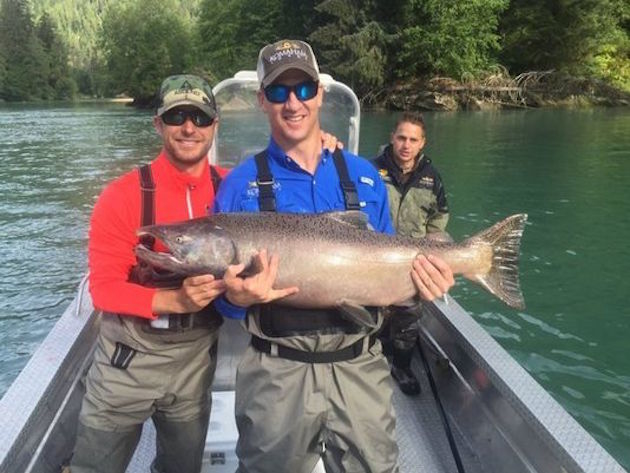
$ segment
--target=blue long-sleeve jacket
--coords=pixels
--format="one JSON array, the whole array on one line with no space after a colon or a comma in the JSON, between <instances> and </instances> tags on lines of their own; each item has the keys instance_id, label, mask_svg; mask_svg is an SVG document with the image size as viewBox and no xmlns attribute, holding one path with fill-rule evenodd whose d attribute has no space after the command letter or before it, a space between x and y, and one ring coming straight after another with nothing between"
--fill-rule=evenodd
<instances>
[{"instance_id":1,"label":"blue long-sleeve jacket","mask_svg":"<svg viewBox=\"0 0 630 473\"><path fill-rule=\"evenodd\" d=\"M339 179L332 155L329 151L325 150L313 176L301 168L271 139L267 149L269 166L274 179L274 192L277 212L296 213L317 213L345 209L345 203ZM369 161L344 151L344 155L350 178L356 186L361 208L367 215L369 222L376 231L394 234L389 211L386 188L377 171ZM254 157L250 156L241 164L230 172L221 185L215 201L215 212L259 212L258 189L256 182L257 171ZM246 310L231 304L224 298L220 298L215 301L215 305L224 316L235 318L244 318Z\"/></svg>"}]
</instances>

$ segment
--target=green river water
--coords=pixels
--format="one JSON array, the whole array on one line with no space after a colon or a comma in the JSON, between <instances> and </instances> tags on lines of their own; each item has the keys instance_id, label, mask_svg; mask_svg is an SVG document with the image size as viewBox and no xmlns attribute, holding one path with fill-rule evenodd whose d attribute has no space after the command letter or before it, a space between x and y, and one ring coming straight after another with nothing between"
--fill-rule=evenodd
<instances>
[{"instance_id":1,"label":"green river water","mask_svg":"<svg viewBox=\"0 0 630 473\"><path fill-rule=\"evenodd\" d=\"M452 294L626 469L630 469L630 289L626 276L630 260L630 109L594 109L590 110L546 110L427 114L428 152L444 178L451 210L450 232L457 241L512 213L527 212L530 218L522 241L521 280L527 306L526 311L511 310L476 286L460 281ZM109 180L154 156L160 145L151 125L150 114L114 104L0 107L0 396L4 393L75 294L76 288L86 268L86 235L90 211L99 192ZM362 117L360 153L371 157L386 140L395 117L392 113L366 112Z\"/></svg>"}]
</instances>

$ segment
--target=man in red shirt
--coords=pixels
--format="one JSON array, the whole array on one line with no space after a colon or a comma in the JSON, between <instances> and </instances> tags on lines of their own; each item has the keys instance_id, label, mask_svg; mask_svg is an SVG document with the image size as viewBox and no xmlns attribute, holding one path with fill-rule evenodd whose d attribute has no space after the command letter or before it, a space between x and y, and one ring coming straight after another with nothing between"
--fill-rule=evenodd
<instances>
[{"instance_id":1,"label":"man in red shirt","mask_svg":"<svg viewBox=\"0 0 630 473\"><path fill-rule=\"evenodd\" d=\"M178 281L138 264L133 250L139 242L136 231L140 226L152 223L167 223L205 216L212 209L217 185L226 171L209 165L207 158L217 125L217 110L210 86L201 78L189 74L168 77L161 86L154 126L163 141L163 147L157 158L148 165L127 173L107 186L97 201L91 219L88 249L91 293L95 307L102 311L100 331L93 362L86 379L86 392L80 413L77 442L71 465L72 473L124 473L140 437L143 422L152 416L157 432L157 454L152 466L152 472L196 473L200 470L210 411L210 386L215 372L218 329L223 320L210 303L225 290L224 282L209 275L194 276ZM160 249L159 243L148 240L142 242Z\"/></svg>"}]
</instances>

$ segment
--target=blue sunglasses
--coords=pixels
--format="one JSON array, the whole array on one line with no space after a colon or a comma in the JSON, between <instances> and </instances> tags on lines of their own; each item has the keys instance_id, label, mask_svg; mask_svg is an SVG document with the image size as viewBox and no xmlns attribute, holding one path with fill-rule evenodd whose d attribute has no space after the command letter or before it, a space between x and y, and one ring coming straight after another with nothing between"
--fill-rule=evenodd
<instances>
[{"instance_id":1,"label":"blue sunglasses","mask_svg":"<svg viewBox=\"0 0 630 473\"><path fill-rule=\"evenodd\" d=\"M304 101L312 99L317 95L319 83L315 81L310 80L292 86L280 84L272 84L264 88L264 93L267 100L273 103L285 103L289 98L291 91L293 91L297 99L303 102Z\"/></svg>"}]
</instances>

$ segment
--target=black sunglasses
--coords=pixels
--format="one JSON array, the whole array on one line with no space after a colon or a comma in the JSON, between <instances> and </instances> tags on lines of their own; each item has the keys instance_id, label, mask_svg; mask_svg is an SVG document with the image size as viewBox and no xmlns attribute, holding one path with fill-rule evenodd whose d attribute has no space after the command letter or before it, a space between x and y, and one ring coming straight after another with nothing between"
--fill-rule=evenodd
<instances>
[{"instance_id":1,"label":"black sunglasses","mask_svg":"<svg viewBox=\"0 0 630 473\"><path fill-rule=\"evenodd\" d=\"M315 81L310 80L292 86L280 84L272 84L264 88L264 94L268 101L274 103L285 103L289 97L292 90L299 101L302 101L310 100L317 95L319 83Z\"/></svg>"},{"instance_id":2,"label":"black sunglasses","mask_svg":"<svg viewBox=\"0 0 630 473\"><path fill-rule=\"evenodd\" d=\"M199 109L172 109L163 113L161 116L163 123L170 126L180 126L184 124L189 117L193 124L198 127L207 127L213 124L214 118L209 116Z\"/></svg>"}]
</instances>

